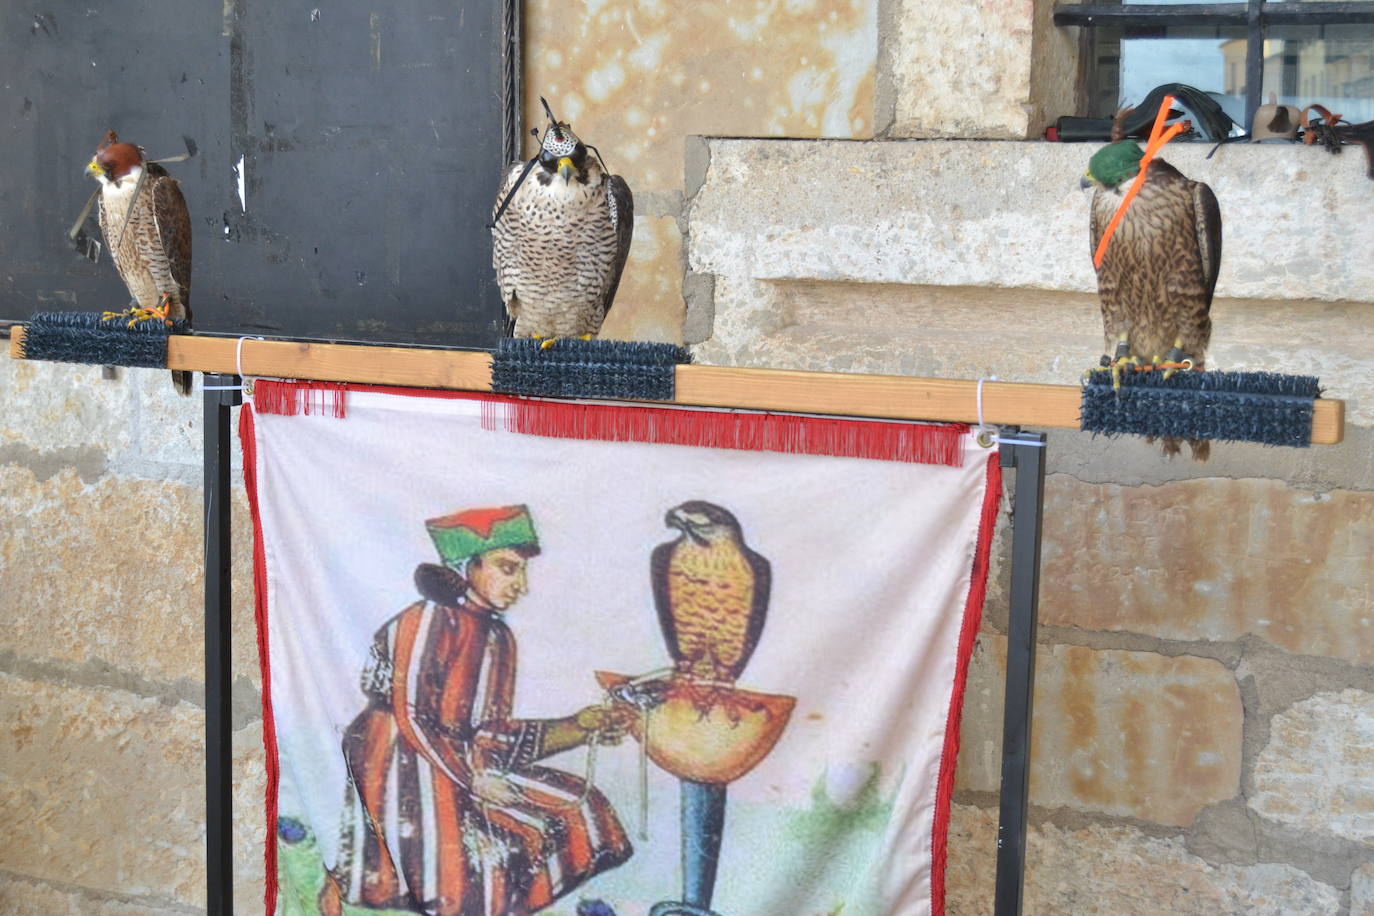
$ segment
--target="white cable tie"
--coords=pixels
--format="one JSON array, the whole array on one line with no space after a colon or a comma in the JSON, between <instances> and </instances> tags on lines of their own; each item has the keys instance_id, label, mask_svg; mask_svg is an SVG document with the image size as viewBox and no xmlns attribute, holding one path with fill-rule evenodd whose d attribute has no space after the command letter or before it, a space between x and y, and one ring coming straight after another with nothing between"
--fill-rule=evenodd
<instances>
[{"instance_id":1,"label":"white cable tie","mask_svg":"<svg viewBox=\"0 0 1374 916\"><path fill-rule=\"evenodd\" d=\"M236 347L236 373L240 378L244 377L242 365L242 351L244 342L248 339L265 340L264 337L259 336L257 337L239 337Z\"/></svg>"},{"instance_id":2,"label":"white cable tie","mask_svg":"<svg viewBox=\"0 0 1374 916\"><path fill-rule=\"evenodd\" d=\"M202 385L202 391L240 391L247 390L250 386L245 385L231 386L214 386Z\"/></svg>"},{"instance_id":3,"label":"white cable tie","mask_svg":"<svg viewBox=\"0 0 1374 916\"><path fill-rule=\"evenodd\" d=\"M996 381L998 376L994 375L979 378L976 389L977 426L977 441L982 447L987 448L993 444L1002 441L998 437L998 430L994 427L987 424L984 417L983 402L983 386L985 381L991 380Z\"/></svg>"}]
</instances>

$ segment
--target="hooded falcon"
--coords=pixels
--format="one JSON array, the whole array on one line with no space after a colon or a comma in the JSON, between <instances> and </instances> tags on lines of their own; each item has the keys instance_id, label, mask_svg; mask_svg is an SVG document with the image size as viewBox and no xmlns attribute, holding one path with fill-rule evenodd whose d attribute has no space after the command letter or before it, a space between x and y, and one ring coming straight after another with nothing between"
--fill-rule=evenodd
<instances>
[{"instance_id":1,"label":"hooded falcon","mask_svg":"<svg viewBox=\"0 0 1374 916\"><path fill-rule=\"evenodd\" d=\"M594 157L566 123L554 120L550 112L551 125L545 132L538 156L528 164L514 163L505 173L493 212L493 266L507 314L508 335L545 339L544 347L559 337L580 336L587 340L598 332L614 298L629 251L633 229L633 198L625 179L607 173L598 153Z\"/></svg>"},{"instance_id":2,"label":"hooded falcon","mask_svg":"<svg viewBox=\"0 0 1374 916\"><path fill-rule=\"evenodd\" d=\"M712 503L693 499L668 511L664 523L682 533L676 540L659 545L651 554L651 581L661 628L678 672L705 681L732 683L739 677L757 645L766 619L771 585L770 561L746 546L740 525L732 512Z\"/></svg>"},{"instance_id":3,"label":"hooded falcon","mask_svg":"<svg viewBox=\"0 0 1374 916\"><path fill-rule=\"evenodd\" d=\"M1139 192L1126 209L1097 270L1105 343L1114 374L1136 362L1184 364L1201 371L1211 332L1210 310L1221 256L1222 230L1217 198L1206 184L1192 180L1158 157L1151 161ZM1081 186L1095 186L1091 210L1091 243L1095 253L1107 226L1123 200L1123 193L1139 171L1143 153L1135 140L1117 138L1092 156ZM1189 440L1194 459L1205 460L1210 449L1204 440ZM1164 439L1165 455L1179 453L1180 440Z\"/></svg>"},{"instance_id":4,"label":"hooded falcon","mask_svg":"<svg viewBox=\"0 0 1374 916\"><path fill-rule=\"evenodd\" d=\"M192 319L189 304L192 244L189 212L178 184L161 165L146 161L142 148L120 140L111 129L85 171L100 183L99 223L107 247L132 299L130 308L121 314L134 322L156 318L168 322ZM173 370L172 379L179 394L190 394L193 373Z\"/></svg>"}]
</instances>

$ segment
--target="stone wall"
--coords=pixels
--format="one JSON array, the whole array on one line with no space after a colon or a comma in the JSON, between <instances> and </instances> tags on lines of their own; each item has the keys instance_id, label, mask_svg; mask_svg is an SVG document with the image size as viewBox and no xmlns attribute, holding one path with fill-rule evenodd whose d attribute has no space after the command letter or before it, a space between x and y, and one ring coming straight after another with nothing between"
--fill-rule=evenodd
<instances>
[{"instance_id":1,"label":"stone wall","mask_svg":"<svg viewBox=\"0 0 1374 916\"><path fill-rule=\"evenodd\" d=\"M1218 445L1208 465L1165 461L1145 443L1050 433L1027 892L1027 913L1374 913L1374 359L1370 188L1359 154L1270 146L1170 150L1168 158L1218 189L1227 235L1212 357L1217 365L1317 373L1350 410L1346 444L1300 451ZM607 333L691 341L705 363L1070 383L1101 348L1087 249L1086 198L1075 187L1090 148L1023 142L1071 106L1074 35L1051 27L1046 0L991 0L959 8L926 0L789 0L762 4L528 1L525 14L527 123L540 124L540 93L632 183L638 208L634 252ZM0 804L12 836L0 849L0 913L162 914L203 912L200 400L176 398L164 373L132 369L105 383L96 369L0 361L0 709ZM950 847L950 912L990 913L1006 615L1006 530L996 544L999 563L971 675ZM237 910L257 913L261 890L261 728L249 589L247 513L240 486L235 490L235 733Z\"/></svg>"},{"instance_id":2,"label":"stone wall","mask_svg":"<svg viewBox=\"0 0 1374 916\"><path fill-rule=\"evenodd\" d=\"M0 850L0 912L25 916L197 913L205 910L201 398L176 396L166 371L120 370L117 382L102 381L99 368L13 361L0 357L0 705L0 814L11 828ZM235 865L237 912L261 912L264 766L251 586L251 529L240 478L234 499L234 645Z\"/></svg>"},{"instance_id":3,"label":"stone wall","mask_svg":"<svg viewBox=\"0 0 1374 916\"><path fill-rule=\"evenodd\" d=\"M1347 442L1303 451L1220 444L1208 464L1164 460L1154 446L1056 430L1049 435L1026 911L1034 913L1369 913L1368 875L1374 852L1374 520L1374 274L1355 238L1374 238L1364 162L1302 147L1227 147L1210 160L1195 146L1169 151L1170 160L1217 189L1227 229L1211 359L1221 368L1268 367L1322 376L1330 395L1347 399ZM1088 252L1087 195L1076 190L1090 148L1030 142L920 141L787 141L701 140L702 174L688 202L688 269L709 280L711 337L694 349L700 361L714 364L1069 383L1101 352L1101 327ZM1005 529L998 540L1004 579L992 592L971 675L950 850L951 913L988 913L993 881L1006 620Z\"/></svg>"}]
</instances>

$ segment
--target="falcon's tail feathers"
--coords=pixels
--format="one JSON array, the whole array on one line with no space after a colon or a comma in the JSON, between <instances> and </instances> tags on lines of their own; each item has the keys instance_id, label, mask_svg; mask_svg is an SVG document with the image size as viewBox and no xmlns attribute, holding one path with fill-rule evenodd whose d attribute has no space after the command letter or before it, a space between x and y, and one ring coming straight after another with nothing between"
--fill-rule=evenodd
<instances>
[{"instance_id":1,"label":"falcon's tail feathers","mask_svg":"<svg viewBox=\"0 0 1374 916\"><path fill-rule=\"evenodd\" d=\"M185 370L171 370L172 382L176 390L180 395L187 396L191 394L193 389L193 372Z\"/></svg>"}]
</instances>

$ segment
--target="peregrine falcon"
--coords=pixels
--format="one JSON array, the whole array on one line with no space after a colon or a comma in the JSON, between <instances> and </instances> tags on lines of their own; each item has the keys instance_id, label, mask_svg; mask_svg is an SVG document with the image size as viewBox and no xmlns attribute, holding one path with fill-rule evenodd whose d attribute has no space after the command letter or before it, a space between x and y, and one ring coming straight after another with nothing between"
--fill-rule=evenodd
<instances>
[{"instance_id":1,"label":"peregrine falcon","mask_svg":"<svg viewBox=\"0 0 1374 916\"><path fill-rule=\"evenodd\" d=\"M133 300L129 309L119 315L133 322L155 318L169 323L183 319L189 323L191 316L189 304L192 242L189 213L178 183L160 164L146 161L141 147L120 140L111 129L85 170L100 183L99 223L118 272ZM192 372L173 370L172 379L176 390L183 395L191 393Z\"/></svg>"},{"instance_id":2,"label":"peregrine falcon","mask_svg":"<svg viewBox=\"0 0 1374 916\"><path fill-rule=\"evenodd\" d=\"M692 500L670 509L664 523L681 531L679 539L659 545L651 554L651 579L661 628L678 672L705 681L732 683L739 677L759 641L767 614L771 584L770 562L745 544L740 524L730 511L709 502Z\"/></svg>"},{"instance_id":3,"label":"peregrine falcon","mask_svg":"<svg viewBox=\"0 0 1374 916\"><path fill-rule=\"evenodd\" d=\"M588 339L597 333L614 298L629 251L633 229L633 198L623 177L608 174L598 155L575 135L567 123L555 120L550 112L551 125L545 132L538 157L527 164L515 163L506 170L498 195L493 218L493 266L508 318L506 332L515 337L552 338L578 336Z\"/></svg>"},{"instance_id":4,"label":"peregrine falcon","mask_svg":"<svg viewBox=\"0 0 1374 916\"><path fill-rule=\"evenodd\" d=\"M1222 228L1218 201L1207 184L1190 180L1168 163L1156 157L1149 164L1146 177L1135 199L1129 204L1101 259L1097 275L1106 346L1114 373L1131 363L1185 363L1202 370L1212 327L1209 314L1221 258ZM1121 138L1117 130L1113 142L1093 155L1080 186L1095 187L1091 210L1091 242L1094 253L1123 198L1123 190L1139 172L1143 152L1134 140ZM1204 440L1189 440L1194 459L1205 460L1210 449ZM1165 455L1177 454L1181 443L1176 439L1163 440Z\"/></svg>"}]
</instances>

